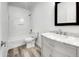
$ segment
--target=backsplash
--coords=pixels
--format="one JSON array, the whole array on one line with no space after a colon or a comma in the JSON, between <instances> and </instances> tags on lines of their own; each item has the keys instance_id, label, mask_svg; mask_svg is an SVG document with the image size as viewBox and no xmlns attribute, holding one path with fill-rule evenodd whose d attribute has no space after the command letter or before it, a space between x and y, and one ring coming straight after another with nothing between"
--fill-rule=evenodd
<instances>
[{"instance_id":1,"label":"backsplash","mask_svg":"<svg viewBox=\"0 0 79 59\"><path fill-rule=\"evenodd\" d=\"M56 30L50 31L51 32L62 35L72 36L75 37L79 37L79 33L75 33L63 31L60 29Z\"/></svg>"}]
</instances>

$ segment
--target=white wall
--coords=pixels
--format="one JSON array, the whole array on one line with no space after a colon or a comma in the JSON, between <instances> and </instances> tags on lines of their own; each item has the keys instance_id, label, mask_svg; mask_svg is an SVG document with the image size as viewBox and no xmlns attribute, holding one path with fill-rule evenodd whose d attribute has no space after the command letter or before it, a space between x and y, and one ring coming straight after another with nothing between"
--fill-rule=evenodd
<instances>
[{"instance_id":1,"label":"white wall","mask_svg":"<svg viewBox=\"0 0 79 59\"><path fill-rule=\"evenodd\" d=\"M1 41L7 41L8 39L8 6L7 2L0 2L0 43L1 45ZM6 47L0 47L0 56L3 55L1 56L6 56L7 54Z\"/></svg>"},{"instance_id":2,"label":"white wall","mask_svg":"<svg viewBox=\"0 0 79 59\"><path fill-rule=\"evenodd\" d=\"M49 31L51 26L51 19L50 6L51 8L50 3L46 2L41 2L43 3L38 3L34 8L32 11L32 17L31 15L32 22L32 26L33 32L40 32L40 33ZM38 41L37 39L37 43L40 47L41 45L41 38L40 35Z\"/></svg>"},{"instance_id":3,"label":"white wall","mask_svg":"<svg viewBox=\"0 0 79 59\"><path fill-rule=\"evenodd\" d=\"M29 25L30 20L28 14L29 16L29 11L22 8L17 7L13 6L9 6L9 40L18 40L16 39L20 40L21 38L21 40L25 38L27 35L28 37L30 27L30 23ZM22 19L23 19L24 19L24 23L22 25L20 21Z\"/></svg>"},{"instance_id":4,"label":"white wall","mask_svg":"<svg viewBox=\"0 0 79 59\"><path fill-rule=\"evenodd\" d=\"M55 3L53 2L46 3L48 2L44 3L40 2L42 3L38 3L35 7L32 12L32 19L31 17L33 24L32 28L33 26L33 31L36 32L45 32L51 30L62 29L62 31L65 31L75 33L79 33L79 26L57 26L53 25L55 24L55 19L54 21L55 14L54 16L55 11L54 6L55 8ZM38 45L41 46L41 39L39 38L37 42Z\"/></svg>"},{"instance_id":5,"label":"white wall","mask_svg":"<svg viewBox=\"0 0 79 59\"><path fill-rule=\"evenodd\" d=\"M6 2L2 2L1 5L1 18L2 30L2 37L3 39L1 40L6 41L8 38L8 6Z\"/></svg>"},{"instance_id":6,"label":"white wall","mask_svg":"<svg viewBox=\"0 0 79 59\"><path fill-rule=\"evenodd\" d=\"M45 32L49 30L49 26L51 25L50 12L49 7L50 9L49 4L50 3L44 3L46 2L42 3L38 3L35 7L32 12L32 17L30 18L34 21L31 22L33 22L32 26L33 24L33 31L36 32Z\"/></svg>"},{"instance_id":7,"label":"white wall","mask_svg":"<svg viewBox=\"0 0 79 59\"><path fill-rule=\"evenodd\" d=\"M2 39L2 23L1 25L2 19L1 20L2 15L2 10L0 10L0 42ZM0 8L2 8L1 2L0 4ZM1 41L0 43L1 45Z\"/></svg>"}]
</instances>

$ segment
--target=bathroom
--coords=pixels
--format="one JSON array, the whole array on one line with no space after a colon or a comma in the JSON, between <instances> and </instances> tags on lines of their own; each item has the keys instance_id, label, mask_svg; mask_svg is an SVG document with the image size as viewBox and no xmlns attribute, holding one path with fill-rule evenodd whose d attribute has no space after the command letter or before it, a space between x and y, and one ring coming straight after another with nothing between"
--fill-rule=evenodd
<instances>
[{"instance_id":1,"label":"bathroom","mask_svg":"<svg viewBox=\"0 0 79 59\"><path fill-rule=\"evenodd\" d=\"M62 24L59 24L63 22L56 23L56 16L56 12L55 8L59 7L57 3L57 7L55 2L0 2L0 11L1 9L0 14L1 19L0 22L0 42L1 40L0 45L1 43L0 49L1 47L0 52L0 57L74 57L78 56L78 52L77 54L78 48L77 50L78 46L77 44L79 44L78 41L79 33L78 29L79 31L78 25L75 21L71 20L67 23L60 25ZM74 15L67 14L70 16L75 16L70 18L76 19L76 12L74 12ZM69 9L72 4L75 6L76 6L75 2L70 2L69 7ZM72 42L64 40L64 41L61 39L67 39L67 35L69 38L68 38L69 40L72 39ZM55 40L58 36L61 40L58 39L56 41L54 40L51 41L55 36ZM51 35L54 35L53 33L57 33L55 35L54 37ZM64 4L68 2L62 3L60 4ZM73 11L77 9L73 7L74 8ZM65 53L68 51L70 51L69 53ZM51 46L52 44L53 46L52 48ZM64 45L67 44L68 46ZM74 24L71 23L74 22ZM77 39L77 40L75 39L76 37ZM62 42L66 41L65 42L65 43ZM53 51L53 52L50 51L54 50ZM56 43L53 42L55 41ZM49 44L50 41L50 45ZM62 49L62 53L61 51ZM54 43L51 43L52 42ZM74 43L75 42L77 43ZM64 44L61 44L62 43ZM57 46L54 46L55 45ZM49 48L51 49L48 49Z\"/></svg>"}]
</instances>

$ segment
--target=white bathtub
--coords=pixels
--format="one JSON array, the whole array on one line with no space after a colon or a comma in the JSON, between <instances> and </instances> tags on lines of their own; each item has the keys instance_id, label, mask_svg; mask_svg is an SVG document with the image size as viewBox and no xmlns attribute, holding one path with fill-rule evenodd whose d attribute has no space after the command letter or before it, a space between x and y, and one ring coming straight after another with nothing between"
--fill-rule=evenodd
<instances>
[{"instance_id":1,"label":"white bathtub","mask_svg":"<svg viewBox=\"0 0 79 59\"><path fill-rule=\"evenodd\" d=\"M7 49L11 49L17 47L25 44L24 39L18 39L14 40L9 40L7 43Z\"/></svg>"},{"instance_id":2,"label":"white bathtub","mask_svg":"<svg viewBox=\"0 0 79 59\"><path fill-rule=\"evenodd\" d=\"M11 36L13 37L10 36L8 41L7 44L7 48L10 49L20 46L25 44L25 39L34 38L32 37L36 38L38 36L34 33L30 34L32 35L21 36L23 35L19 36Z\"/></svg>"},{"instance_id":3,"label":"white bathtub","mask_svg":"<svg viewBox=\"0 0 79 59\"><path fill-rule=\"evenodd\" d=\"M22 45L26 44L26 40L24 39L35 39L32 37L28 37L24 38L16 38L18 39L12 38L12 40L8 40L7 44L7 48L8 50Z\"/></svg>"}]
</instances>

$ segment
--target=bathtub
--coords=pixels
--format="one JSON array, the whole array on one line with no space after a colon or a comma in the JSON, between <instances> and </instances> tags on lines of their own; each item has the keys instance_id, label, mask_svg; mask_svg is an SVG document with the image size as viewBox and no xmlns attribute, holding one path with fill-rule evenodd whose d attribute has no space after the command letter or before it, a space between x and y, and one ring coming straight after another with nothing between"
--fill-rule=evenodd
<instances>
[{"instance_id":1,"label":"bathtub","mask_svg":"<svg viewBox=\"0 0 79 59\"><path fill-rule=\"evenodd\" d=\"M11 36L13 37L9 37L9 39L7 43L7 48L8 50L14 48L18 47L19 46L24 45L26 43L24 41L25 37L21 36L13 36L15 37ZM27 37L27 36L26 35L26 37ZM29 37L30 37L30 36L29 35Z\"/></svg>"},{"instance_id":2,"label":"bathtub","mask_svg":"<svg viewBox=\"0 0 79 59\"><path fill-rule=\"evenodd\" d=\"M12 40L8 40L7 44L7 48L8 50L14 48L16 48L17 47L25 44L24 39L16 39Z\"/></svg>"},{"instance_id":3,"label":"bathtub","mask_svg":"<svg viewBox=\"0 0 79 59\"><path fill-rule=\"evenodd\" d=\"M8 50L14 48L19 47L17 46L21 46L25 44L26 44L26 40L24 39L32 39L34 38L30 36L25 38L20 38L20 37L16 39L14 38L11 39L13 40L8 40L7 44L7 48Z\"/></svg>"},{"instance_id":4,"label":"bathtub","mask_svg":"<svg viewBox=\"0 0 79 59\"><path fill-rule=\"evenodd\" d=\"M18 36L11 36L13 37L10 36L8 41L7 44L7 48L10 49L23 45L26 43L25 40L25 38L29 39L30 38L36 38L37 37L36 33L32 33L31 35L21 36L23 35L16 37Z\"/></svg>"}]
</instances>

